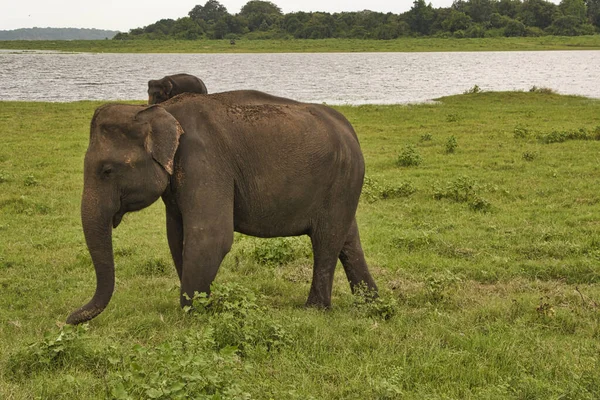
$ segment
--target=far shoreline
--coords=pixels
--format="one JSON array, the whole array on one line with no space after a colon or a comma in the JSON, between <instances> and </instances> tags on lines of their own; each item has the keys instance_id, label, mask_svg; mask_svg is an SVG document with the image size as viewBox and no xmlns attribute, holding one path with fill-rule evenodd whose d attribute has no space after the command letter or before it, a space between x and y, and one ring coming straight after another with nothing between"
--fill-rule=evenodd
<instances>
[{"instance_id":1,"label":"far shoreline","mask_svg":"<svg viewBox=\"0 0 600 400\"><path fill-rule=\"evenodd\" d=\"M232 45L229 40L130 40L126 41L112 40L46 40L32 41L26 40L0 41L0 50L28 51L33 50L70 52L107 53L180 53L195 54L230 53L234 54L249 53L337 53L360 52L470 52L493 51L541 51L564 50L600 50L600 35L566 37L562 36L475 38L402 38L391 40L327 39L255 40L239 39Z\"/></svg>"}]
</instances>

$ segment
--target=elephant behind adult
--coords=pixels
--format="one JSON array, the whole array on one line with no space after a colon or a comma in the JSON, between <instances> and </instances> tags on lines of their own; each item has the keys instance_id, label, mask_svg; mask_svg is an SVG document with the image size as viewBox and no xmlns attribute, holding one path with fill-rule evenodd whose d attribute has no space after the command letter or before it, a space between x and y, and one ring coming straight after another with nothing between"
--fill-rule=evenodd
<instances>
[{"instance_id":1,"label":"elephant behind adult","mask_svg":"<svg viewBox=\"0 0 600 400\"><path fill-rule=\"evenodd\" d=\"M262 237L310 235L314 259L313 278L307 304L329 308L335 267L339 257L353 290L362 283L375 292L377 288L368 270L360 242L355 216L364 176L364 163L357 137L351 125L339 112L322 105L301 103L253 91L235 91L204 96L182 95L158 106L106 105L97 109L91 123L90 142L84 161L84 187L81 210L83 230L96 272L97 283L95 295L90 302L70 315L66 322L76 324L93 318L106 308L114 289L114 261L112 249L112 229L117 227L125 213L142 209L162 197L166 210L168 243L181 284L180 303L187 306L195 292L208 293L223 258L232 247L234 230L245 234Z\"/></svg>"},{"instance_id":2,"label":"elephant behind adult","mask_svg":"<svg viewBox=\"0 0 600 400\"><path fill-rule=\"evenodd\" d=\"M161 103L177 95L184 93L192 93L207 94L208 92L206 87L203 81L195 76L183 73L174 75L166 76L158 80L150 80L148 83L148 95L149 97L148 103L149 105Z\"/></svg>"}]
</instances>

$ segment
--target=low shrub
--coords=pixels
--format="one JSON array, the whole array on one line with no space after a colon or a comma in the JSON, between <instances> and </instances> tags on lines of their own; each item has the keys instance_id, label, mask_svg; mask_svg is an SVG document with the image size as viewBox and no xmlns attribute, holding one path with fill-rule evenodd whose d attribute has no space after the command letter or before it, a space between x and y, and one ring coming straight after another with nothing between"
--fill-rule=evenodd
<instances>
[{"instance_id":1,"label":"low shrub","mask_svg":"<svg viewBox=\"0 0 600 400\"><path fill-rule=\"evenodd\" d=\"M362 199L365 199L367 202L372 203L379 200L393 199L394 198L408 197L415 193L416 189L412 183L408 182L404 182L398 185L391 185L386 183L382 183L370 177L365 177L365 178L362 190Z\"/></svg>"},{"instance_id":2,"label":"low shrub","mask_svg":"<svg viewBox=\"0 0 600 400\"><path fill-rule=\"evenodd\" d=\"M419 166L422 162L422 158L421 156L412 145L406 145L403 149L399 156L397 158L396 164L399 166L404 167Z\"/></svg>"},{"instance_id":3,"label":"low shrub","mask_svg":"<svg viewBox=\"0 0 600 400\"><path fill-rule=\"evenodd\" d=\"M456 150L458 146L458 143L456 138L454 135L450 136L446 142L445 147L445 152L446 154L450 154L455 153Z\"/></svg>"},{"instance_id":4,"label":"low shrub","mask_svg":"<svg viewBox=\"0 0 600 400\"><path fill-rule=\"evenodd\" d=\"M240 355L245 355L250 349L254 350L261 348L268 352L281 348L291 342L291 337L287 330L277 321L270 317L265 309L257 304L255 293L237 284L224 284L212 283L210 297L203 293L199 293L194 296L192 307L185 307L184 311L195 314L205 315L209 317L209 325L212 329L212 340L216 349L235 348Z\"/></svg>"},{"instance_id":5,"label":"low shrub","mask_svg":"<svg viewBox=\"0 0 600 400\"><path fill-rule=\"evenodd\" d=\"M471 210L486 212L491 211L491 203L480 196L480 187L475 180L467 176L461 176L456 179L448 183L443 187L438 184L434 184L433 195L434 199L438 200L447 199L460 203L467 203Z\"/></svg>"},{"instance_id":6,"label":"low shrub","mask_svg":"<svg viewBox=\"0 0 600 400\"><path fill-rule=\"evenodd\" d=\"M578 130L568 131L561 131L555 130L549 133L545 134L539 134L536 139L545 144L560 143L571 140L581 140L585 141L594 140L600 140L600 125L593 130L594 131L589 131L583 127Z\"/></svg>"}]
</instances>

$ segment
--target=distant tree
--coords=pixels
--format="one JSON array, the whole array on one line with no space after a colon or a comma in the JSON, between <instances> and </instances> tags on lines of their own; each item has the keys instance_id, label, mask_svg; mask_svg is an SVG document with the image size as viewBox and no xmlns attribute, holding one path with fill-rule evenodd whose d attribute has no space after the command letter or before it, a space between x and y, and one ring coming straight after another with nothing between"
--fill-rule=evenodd
<instances>
[{"instance_id":1,"label":"distant tree","mask_svg":"<svg viewBox=\"0 0 600 400\"><path fill-rule=\"evenodd\" d=\"M172 29L172 33L173 37L177 39L190 40L195 40L203 37L204 31L200 25L189 17L184 17L177 20L176 21Z\"/></svg>"},{"instance_id":2,"label":"distant tree","mask_svg":"<svg viewBox=\"0 0 600 400\"><path fill-rule=\"evenodd\" d=\"M142 28L138 28L115 36L117 40L171 38L192 40L204 37L216 39L227 38L237 38L245 35L252 39L279 38L289 37L318 39L327 38L352 38L388 40L403 36L427 36L431 35L452 36L456 38L494 36L540 36L545 34L576 35L593 33L600 29L600 0L561 0L559 5L553 0L453 0L451 7L433 8L429 0L413 0L410 10L401 14L374 12L369 10L336 13L316 12L299 12L283 14L280 7L270 0L249 0L236 15L229 14L224 6L216 0L209 0L203 5L196 5L186 17L175 20L163 19Z\"/></svg>"},{"instance_id":3,"label":"distant tree","mask_svg":"<svg viewBox=\"0 0 600 400\"><path fill-rule=\"evenodd\" d=\"M154 38L158 38L170 35L173 28L175 24L175 20L171 19L162 19L158 21L145 27L144 30L145 33L150 34L150 37Z\"/></svg>"},{"instance_id":4,"label":"distant tree","mask_svg":"<svg viewBox=\"0 0 600 400\"><path fill-rule=\"evenodd\" d=\"M250 31L254 31L259 30L264 31L268 30L277 25L282 15L281 9L276 5L269 1L252 0L242 7L239 15L245 17L248 22L248 27Z\"/></svg>"},{"instance_id":5,"label":"distant tree","mask_svg":"<svg viewBox=\"0 0 600 400\"><path fill-rule=\"evenodd\" d=\"M584 0L562 0L559 5L559 9L564 16L570 16L574 17L578 20L580 24L585 22L587 18L587 8Z\"/></svg>"},{"instance_id":6,"label":"distant tree","mask_svg":"<svg viewBox=\"0 0 600 400\"><path fill-rule=\"evenodd\" d=\"M318 12L315 13L311 13L311 19L305 24L303 29L295 35L297 38L314 39L319 39L330 38L334 36L335 21L332 15L328 13Z\"/></svg>"},{"instance_id":7,"label":"distant tree","mask_svg":"<svg viewBox=\"0 0 600 400\"><path fill-rule=\"evenodd\" d=\"M521 6L518 18L520 20L527 26L534 26L543 29L547 28L552 22L554 16L558 10L558 6L556 4L543 0L524 0Z\"/></svg>"},{"instance_id":8,"label":"distant tree","mask_svg":"<svg viewBox=\"0 0 600 400\"><path fill-rule=\"evenodd\" d=\"M594 27L590 24L583 24L576 16L568 15L566 16L561 16L555 19L552 24L548 29L549 33L553 35L568 36L573 36L590 34L594 34Z\"/></svg>"},{"instance_id":9,"label":"distant tree","mask_svg":"<svg viewBox=\"0 0 600 400\"><path fill-rule=\"evenodd\" d=\"M486 31L484 27L480 24L472 24L465 32L465 36L471 38L481 38L485 37L485 33Z\"/></svg>"},{"instance_id":10,"label":"distant tree","mask_svg":"<svg viewBox=\"0 0 600 400\"><path fill-rule=\"evenodd\" d=\"M463 12L457 11L454 9L452 9L447 17L442 23L442 27L445 31L454 32L458 30L465 30L471 25L472 21L471 17Z\"/></svg>"},{"instance_id":11,"label":"distant tree","mask_svg":"<svg viewBox=\"0 0 600 400\"><path fill-rule=\"evenodd\" d=\"M587 12L587 16L590 23L594 25L597 29L600 28L600 0L586 0Z\"/></svg>"},{"instance_id":12,"label":"distant tree","mask_svg":"<svg viewBox=\"0 0 600 400\"><path fill-rule=\"evenodd\" d=\"M196 5L188 14L190 18L200 24L200 20L201 20L209 24L214 24L227 14L228 16L228 12L225 6L224 6L216 0L208 0L204 6Z\"/></svg>"},{"instance_id":13,"label":"distant tree","mask_svg":"<svg viewBox=\"0 0 600 400\"><path fill-rule=\"evenodd\" d=\"M470 16L473 21L477 23L481 23L489 21L491 14L495 11L494 9L495 1L489 0L471 0L466 3L466 9L465 13Z\"/></svg>"},{"instance_id":14,"label":"distant tree","mask_svg":"<svg viewBox=\"0 0 600 400\"><path fill-rule=\"evenodd\" d=\"M497 13L495 13L491 15L489 23L491 28L501 28L505 27L508 23L509 22L513 20L511 17Z\"/></svg>"},{"instance_id":15,"label":"distant tree","mask_svg":"<svg viewBox=\"0 0 600 400\"><path fill-rule=\"evenodd\" d=\"M526 28L526 26L520 21L514 20L510 20L507 24L504 29L504 35L508 37L518 37L525 36Z\"/></svg>"},{"instance_id":16,"label":"distant tree","mask_svg":"<svg viewBox=\"0 0 600 400\"><path fill-rule=\"evenodd\" d=\"M411 9L406 14L407 21L410 27L412 32L421 35L428 35L431 30L431 26L435 18L435 14L431 5L432 3L426 4L425 0L415 0Z\"/></svg>"},{"instance_id":17,"label":"distant tree","mask_svg":"<svg viewBox=\"0 0 600 400\"><path fill-rule=\"evenodd\" d=\"M496 3L496 8L497 12L501 15L511 17L509 18L515 19L519 12L521 5L521 0L499 0L497 4Z\"/></svg>"},{"instance_id":18,"label":"distant tree","mask_svg":"<svg viewBox=\"0 0 600 400\"><path fill-rule=\"evenodd\" d=\"M245 17L247 17L251 14L255 13L260 14L273 14L282 15L281 8L269 1L251 0L243 6L239 14Z\"/></svg>"}]
</instances>

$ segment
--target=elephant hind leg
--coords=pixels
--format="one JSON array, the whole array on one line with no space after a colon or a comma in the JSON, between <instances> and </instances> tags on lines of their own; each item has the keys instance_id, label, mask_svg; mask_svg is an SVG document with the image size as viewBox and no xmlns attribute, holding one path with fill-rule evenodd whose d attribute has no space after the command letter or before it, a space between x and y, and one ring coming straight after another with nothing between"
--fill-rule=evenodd
<instances>
[{"instance_id":1,"label":"elephant hind leg","mask_svg":"<svg viewBox=\"0 0 600 400\"><path fill-rule=\"evenodd\" d=\"M313 249L313 256L314 262L312 282L308 299L306 303L307 306L314 306L324 308L329 308L331 304L331 295L335 269L339 253L343 247L343 243L335 233L328 230L317 229L310 235Z\"/></svg>"},{"instance_id":2,"label":"elephant hind leg","mask_svg":"<svg viewBox=\"0 0 600 400\"><path fill-rule=\"evenodd\" d=\"M341 251L339 254L339 258L343 266L353 294L360 285L365 285L367 290L375 294L378 289L368 269L360 241L358 228L355 217L354 218Z\"/></svg>"}]
</instances>

